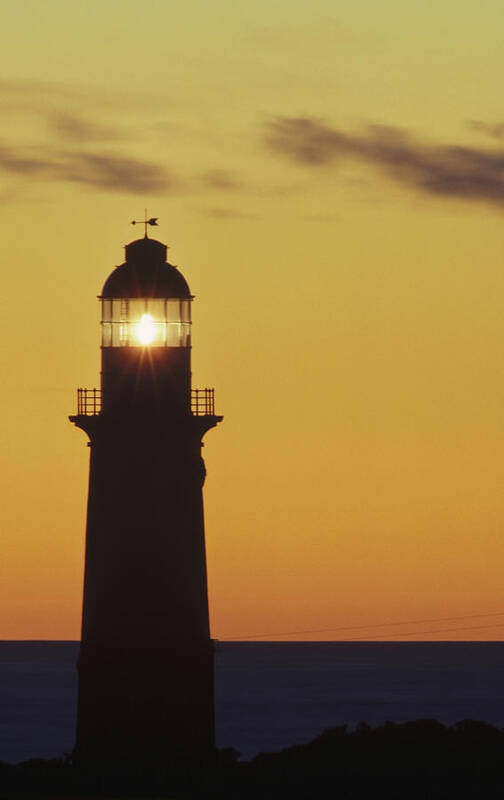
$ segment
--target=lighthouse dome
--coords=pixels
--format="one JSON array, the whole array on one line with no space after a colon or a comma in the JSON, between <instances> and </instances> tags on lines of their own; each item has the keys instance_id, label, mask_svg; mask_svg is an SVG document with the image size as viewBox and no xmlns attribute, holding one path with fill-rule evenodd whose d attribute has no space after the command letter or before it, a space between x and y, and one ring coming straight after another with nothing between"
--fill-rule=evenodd
<instances>
[{"instance_id":1,"label":"lighthouse dome","mask_svg":"<svg viewBox=\"0 0 504 800\"><path fill-rule=\"evenodd\" d=\"M159 241L145 237L131 242L125 247L126 261L115 269L106 280L101 293L101 298L173 298L188 299L192 297L189 287L184 277L177 268L166 261L167 247Z\"/></svg>"}]
</instances>

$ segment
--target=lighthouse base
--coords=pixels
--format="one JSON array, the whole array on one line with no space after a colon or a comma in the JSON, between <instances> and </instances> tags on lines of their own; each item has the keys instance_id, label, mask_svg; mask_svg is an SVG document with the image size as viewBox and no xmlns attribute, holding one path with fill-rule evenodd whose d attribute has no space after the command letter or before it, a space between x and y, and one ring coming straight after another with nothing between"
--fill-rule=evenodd
<instances>
[{"instance_id":1,"label":"lighthouse base","mask_svg":"<svg viewBox=\"0 0 504 800\"><path fill-rule=\"evenodd\" d=\"M188 763L204 765L211 762L215 751L213 692L213 646L211 641L205 646L182 642L166 642L165 646L144 644L140 648L127 642L121 643L121 653L109 645L83 645L78 663L79 681L78 721L74 760L78 768L95 775L138 775L169 770Z\"/></svg>"}]
</instances>

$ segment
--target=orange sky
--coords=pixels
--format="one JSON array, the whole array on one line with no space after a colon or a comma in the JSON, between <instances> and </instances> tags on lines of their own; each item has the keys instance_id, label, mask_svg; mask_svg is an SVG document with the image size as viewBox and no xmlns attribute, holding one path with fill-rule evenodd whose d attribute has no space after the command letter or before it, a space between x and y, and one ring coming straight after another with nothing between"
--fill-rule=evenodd
<instances>
[{"instance_id":1,"label":"orange sky","mask_svg":"<svg viewBox=\"0 0 504 800\"><path fill-rule=\"evenodd\" d=\"M207 436L205 500L212 630L216 638L309 631L291 638L349 638L418 632L418 638L502 639L504 630L502 575L504 565L502 468L504 229L501 4L495 0L471 4L357 0L269 1L174 4L158 0L69 3L4 0L2 7L0 189L3 264L1 377L0 638L75 638L79 636L88 459L85 437L66 420L75 409L75 387L99 384L99 292L106 276L123 258L122 246L139 233L127 224L146 207L161 220L156 235L171 246L169 258L182 269L194 293L193 384L215 386L217 409L226 420ZM502 613L503 615L375 628L380 623Z\"/></svg>"}]
</instances>

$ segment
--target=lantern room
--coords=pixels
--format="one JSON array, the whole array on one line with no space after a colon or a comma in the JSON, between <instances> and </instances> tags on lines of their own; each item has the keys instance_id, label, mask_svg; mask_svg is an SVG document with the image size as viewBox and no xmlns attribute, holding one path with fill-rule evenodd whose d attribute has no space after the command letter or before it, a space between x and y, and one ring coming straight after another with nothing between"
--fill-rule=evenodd
<instances>
[{"instance_id":1,"label":"lantern room","mask_svg":"<svg viewBox=\"0 0 504 800\"><path fill-rule=\"evenodd\" d=\"M126 246L126 262L114 270L105 283L100 297L102 305L102 348L131 347L190 347L191 305L192 297L186 281L177 268L166 262L167 246L158 241L146 237L135 241Z\"/></svg>"},{"instance_id":2,"label":"lantern room","mask_svg":"<svg viewBox=\"0 0 504 800\"><path fill-rule=\"evenodd\" d=\"M191 378L191 309L192 297L188 284L180 271L166 260L167 248L165 244L146 236L125 246L126 260L112 272L106 280L99 298L102 306L101 327L101 352L102 356L101 391L103 410L123 413L141 409L149 413L161 408L183 415L190 413Z\"/></svg>"}]
</instances>

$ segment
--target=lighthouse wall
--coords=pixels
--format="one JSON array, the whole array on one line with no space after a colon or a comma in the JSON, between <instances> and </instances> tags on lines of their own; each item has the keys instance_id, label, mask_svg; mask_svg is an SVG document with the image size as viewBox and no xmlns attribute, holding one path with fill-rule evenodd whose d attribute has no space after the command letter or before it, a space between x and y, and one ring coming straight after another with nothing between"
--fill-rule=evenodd
<instances>
[{"instance_id":1,"label":"lighthouse wall","mask_svg":"<svg viewBox=\"0 0 504 800\"><path fill-rule=\"evenodd\" d=\"M77 756L88 762L101 762L106 756L121 761L132 757L157 760L160 753L194 755L212 752L214 745L213 655L209 632L207 586L202 493L205 471L201 454L200 431L191 416L175 425L160 418L118 417L99 416L91 441L91 451L82 634L79 674Z\"/></svg>"}]
</instances>

